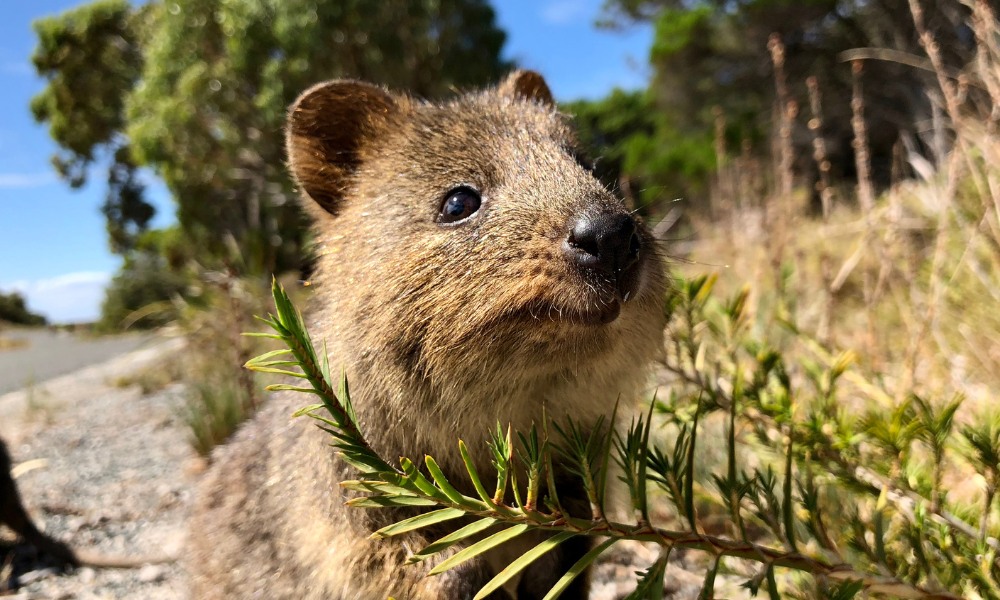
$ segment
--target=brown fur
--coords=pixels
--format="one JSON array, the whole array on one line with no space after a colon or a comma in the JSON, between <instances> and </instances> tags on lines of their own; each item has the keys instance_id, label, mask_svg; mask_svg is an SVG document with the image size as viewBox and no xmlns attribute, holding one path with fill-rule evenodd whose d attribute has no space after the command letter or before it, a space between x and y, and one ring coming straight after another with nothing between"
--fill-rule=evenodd
<instances>
[{"instance_id":1,"label":"brown fur","mask_svg":"<svg viewBox=\"0 0 1000 600\"><path fill-rule=\"evenodd\" d=\"M311 88L296 103L289 114L288 147L291 168L315 220L319 251L315 298L310 324L314 342L326 343L332 364L346 368L362 430L383 457L433 455L455 481L463 478L456 440L463 437L480 459L480 472L490 472L484 439L498 420L524 432L545 413L562 422L568 415L586 426L609 412L618 397L636 397L648 377L647 365L662 345L664 274L648 229L638 225L643 250L626 298L613 279L583 269L567 257L567 235L575 220L586 214L626 214L623 204L604 189L575 158L575 141L567 119L556 110L545 82L535 73L518 71L497 88L439 104L425 103L360 82L334 81ZM193 510L191 569L196 598L468 599L503 565L504 555L469 562L453 572L425 578L427 566L403 566L404 559L441 532L384 541L368 540L372 530L406 514L400 511L369 511L345 507L337 483L355 474L332 454L328 435L290 413L308 401L293 394L279 397L216 453ZM538 561L500 597L539 598L589 546L581 541L568 543ZM465 223L445 225L436 220L448 191L463 184L482 192L482 207ZM539 535L519 538L505 554L522 552L542 539ZM588 585L583 580L564 597L584 597ZM598 322L619 308L622 312L608 324Z\"/></svg>"},{"instance_id":2,"label":"brown fur","mask_svg":"<svg viewBox=\"0 0 1000 600\"><path fill-rule=\"evenodd\" d=\"M0 525L5 525L38 550L50 556L63 565L71 567L87 566L101 568L133 568L155 563L171 562L175 559L168 557L146 558L138 557L117 557L84 550L75 550L63 542L56 540L39 530L31 520L21 501L16 484L11 474L11 458L4 443L0 439Z\"/></svg>"}]
</instances>

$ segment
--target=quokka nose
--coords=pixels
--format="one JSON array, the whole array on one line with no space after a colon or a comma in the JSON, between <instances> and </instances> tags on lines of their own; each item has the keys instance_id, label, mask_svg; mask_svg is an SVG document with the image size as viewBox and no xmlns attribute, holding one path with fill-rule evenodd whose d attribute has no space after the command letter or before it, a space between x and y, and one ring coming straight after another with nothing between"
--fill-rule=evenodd
<instances>
[{"instance_id":1,"label":"quokka nose","mask_svg":"<svg viewBox=\"0 0 1000 600\"><path fill-rule=\"evenodd\" d=\"M603 271L616 277L637 262L642 245L637 230L636 222L630 215L621 213L582 216L572 227L567 240L568 251L576 263L582 267Z\"/></svg>"}]
</instances>

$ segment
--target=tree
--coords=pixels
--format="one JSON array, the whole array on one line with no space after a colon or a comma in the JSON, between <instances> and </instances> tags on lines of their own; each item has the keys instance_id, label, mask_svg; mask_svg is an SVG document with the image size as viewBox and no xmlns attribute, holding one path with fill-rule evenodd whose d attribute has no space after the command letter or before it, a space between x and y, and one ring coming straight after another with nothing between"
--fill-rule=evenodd
<instances>
[{"instance_id":1,"label":"tree","mask_svg":"<svg viewBox=\"0 0 1000 600\"><path fill-rule=\"evenodd\" d=\"M698 137L711 145L715 107L721 107L727 123L726 139L730 148L749 142L761 155L769 152L767 141L774 129L775 85L767 45L770 34L777 33L786 48L784 68L792 98L807 112L806 78L815 75L823 93L827 143L840 176L854 176L850 126L851 74L849 66L843 63L842 52L863 47L890 48L911 55L923 56L907 0L744 0L736 3L724 0L606 0L604 24L622 27L634 22L650 22L656 30L650 57L655 75L651 90L657 108L665 113L677 135ZM883 184L888 182L892 149L902 133L920 141L914 123L931 122L933 104L924 90L936 88L931 72L891 61L868 61L865 67L865 105L875 175ZM939 43L945 64L957 73L974 57L975 47L967 22L970 10L958 0L921 2L927 27ZM810 138L803 122L794 134L803 156L808 158Z\"/></svg>"},{"instance_id":2,"label":"tree","mask_svg":"<svg viewBox=\"0 0 1000 600\"><path fill-rule=\"evenodd\" d=\"M102 0L57 16L37 21L34 26L39 42L32 59L38 74L48 81L48 86L31 101L31 109L37 122L48 123L50 135L62 149L51 159L57 172L73 189L83 186L94 162L108 161L108 192L102 211L106 214L110 246L114 252L123 253L130 249L139 233L146 229L155 210L143 197L143 187L137 178L137 164L132 157L127 138L123 134L126 123L125 106L126 95L134 86L142 70L141 42L142 24L149 14L149 7L134 9L124 0Z\"/></svg>"},{"instance_id":3,"label":"tree","mask_svg":"<svg viewBox=\"0 0 1000 600\"><path fill-rule=\"evenodd\" d=\"M12 292L7 294L0 293L0 324L5 323L36 326L34 325L44 325L48 322L44 316L33 313L27 308L24 297L19 292Z\"/></svg>"},{"instance_id":4,"label":"tree","mask_svg":"<svg viewBox=\"0 0 1000 600\"><path fill-rule=\"evenodd\" d=\"M72 185L81 185L90 167L105 156L110 164L108 201L105 206L113 248L119 252L131 250L152 215L144 201L136 169L147 166L163 179L175 199L180 228L201 264L236 266L248 273L280 272L299 266L304 242L303 224L290 181L285 174L282 129L287 105L310 84L337 76L362 78L426 96L439 96L454 87L478 86L495 80L510 66L499 57L506 35L495 26L494 12L484 0L428 0L404 3L379 3L360 0L177 0L134 7L123 0L101 0L34 24L40 40L33 61L49 86L32 101L36 119L47 124L62 149L54 161L59 172Z\"/></svg>"},{"instance_id":5,"label":"tree","mask_svg":"<svg viewBox=\"0 0 1000 600\"><path fill-rule=\"evenodd\" d=\"M692 135L682 136L670 115L657 109L654 96L647 90L628 92L616 89L603 99L595 101L582 100L566 104L564 109L573 115L581 143L593 155L595 175L607 186L614 188L641 210L655 212L659 202L702 192L701 183L714 168L715 161L710 138Z\"/></svg>"}]
</instances>

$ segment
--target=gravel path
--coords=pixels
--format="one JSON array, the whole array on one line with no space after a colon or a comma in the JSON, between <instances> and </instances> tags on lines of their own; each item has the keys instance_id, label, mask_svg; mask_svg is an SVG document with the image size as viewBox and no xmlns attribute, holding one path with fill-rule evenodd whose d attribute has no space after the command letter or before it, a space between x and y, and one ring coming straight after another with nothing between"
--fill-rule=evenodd
<instances>
[{"instance_id":1,"label":"gravel path","mask_svg":"<svg viewBox=\"0 0 1000 600\"><path fill-rule=\"evenodd\" d=\"M198 462L185 437L185 427L179 415L183 399L180 385L143 397L137 387L114 387L119 378L155 364L158 358L181 347L180 340L156 339L151 346L28 388L0 395L0 437L6 440L15 464L33 467L16 479L26 506L43 530L77 548L117 557L177 555L183 547L186 511ZM186 583L177 564L149 566L139 569L78 569L68 574L59 574L25 545L15 546L12 563L0 565L0 595L21 599L94 599L98 598L175 599L186 598ZM0 560L6 554L0 539Z\"/></svg>"}]
</instances>

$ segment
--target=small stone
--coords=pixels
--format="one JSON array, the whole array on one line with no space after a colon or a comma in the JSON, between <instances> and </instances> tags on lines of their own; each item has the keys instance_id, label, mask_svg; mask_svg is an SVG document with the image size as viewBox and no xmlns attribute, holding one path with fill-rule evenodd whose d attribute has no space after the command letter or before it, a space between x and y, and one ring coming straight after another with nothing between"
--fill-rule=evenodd
<instances>
[{"instance_id":1,"label":"small stone","mask_svg":"<svg viewBox=\"0 0 1000 600\"><path fill-rule=\"evenodd\" d=\"M96 577L96 571L92 568L87 567L83 567L78 570L78 576L81 583L88 584L92 583Z\"/></svg>"},{"instance_id":2,"label":"small stone","mask_svg":"<svg viewBox=\"0 0 1000 600\"><path fill-rule=\"evenodd\" d=\"M32 583L56 574L56 569L52 567L44 568L30 571L19 576L19 582L23 585L28 585Z\"/></svg>"},{"instance_id":3,"label":"small stone","mask_svg":"<svg viewBox=\"0 0 1000 600\"><path fill-rule=\"evenodd\" d=\"M145 565L140 570L138 576L138 580L143 583L152 583L160 581L164 578L166 573L164 567L159 565Z\"/></svg>"},{"instance_id":4,"label":"small stone","mask_svg":"<svg viewBox=\"0 0 1000 600\"><path fill-rule=\"evenodd\" d=\"M600 582L592 586L590 596L590 600L615 600L619 597L617 587L614 582Z\"/></svg>"},{"instance_id":5,"label":"small stone","mask_svg":"<svg viewBox=\"0 0 1000 600\"><path fill-rule=\"evenodd\" d=\"M175 557L180 556L186 545L187 531L183 529L175 529L164 535L159 545L163 553L167 556Z\"/></svg>"},{"instance_id":6,"label":"small stone","mask_svg":"<svg viewBox=\"0 0 1000 600\"><path fill-rule=\"evenodd\" d=\"M126 571L113 569L105 573L102 578L106 580L110 584L116 585L122 583L129 575Z\"/></svg>"}]
</instances>

